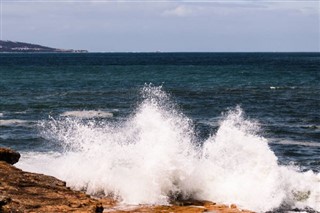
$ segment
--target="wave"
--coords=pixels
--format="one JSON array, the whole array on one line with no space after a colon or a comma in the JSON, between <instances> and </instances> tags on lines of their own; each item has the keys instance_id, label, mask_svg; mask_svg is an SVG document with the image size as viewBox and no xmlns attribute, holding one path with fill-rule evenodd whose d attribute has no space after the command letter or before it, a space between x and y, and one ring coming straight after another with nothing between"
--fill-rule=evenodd
<instances>
[{"instance_id":1,"label":"wave","mask_svg":"<svg viewBox=\"0 0 320 213\"><path fill-rule=\"evenodd\" d=\"M17 119L9 119L3 120L5 119L1 120L0 121L0 126L28 126L30 123L30 121Z\"/></svg>"},{"instance_id":2,"label":"wave","mask_svg":"<svg viewBox=\"0 0 320 213\"><path fill-rule=\"evenodd\" d=\"M16 111L18 112L13 112L13 114L26 114L28 112L26 111Z\"/></svg>"},{"instance_id":3,"label":"wave","mask_svg":"<svg viewBox=\"0 0 320 213\"><path fill-rule=\"evenodd\" d=\"M291 145L305 146L312 147L320 147L320 143L318 142L312 142L300 141L284 140L275 140L268 143L274 144Z\"/></svg>"},{"instance_id":4,"label":"wave","mask_svg":"<svg viewBox=\"0 0 320 213\"><path fill-rule=\"evenodd\" d=\"M209 200L227 204L235 203L241 208L262 212L272 210L281 206L289 206L293 208L312 208L320 211L320 191L319 187L320 175L311 171L299 172L296 168L279 165L276 155L269 148L267 139L260 136L258 123L245 118L243 111L239 107L224 114L220 120L217 132L201 143L195 135L192 121L179 111L166 93L159 87L145 86L142 92L143 101L132 115L124 122L115 124L110 122L101 123L85 122L69 118L61 119L53 119L42 124L44 134L52 141L58 142L64 151L60 153L56 152L48 153L25 153L17 165L26 170L43 173L55 176L66 181L68 185L77 189L84 190L89 194L111 196L126 204L168 204L172 198L178 197Z\"/></svg>"},{"instance_id":5,"label":"wave","mask_svg":"<svg viewBox=\"0 0 320 213\"><path fill-rule=\"evenodd\" d=\"M97 110L98 111L92 110L85 110L81 111L68 111L61 114L61 116L68 117L75 117L84 119L95 118L99 118L97 117L104 118L111 117L114 115L110 112L108 112Z\"/></svg>"},{"instance_id":6,"label":"wave","mask_svg":"<svg viewBox=\"0 0 320 213\"><path fill-rule=\"evenodd\" d=\"M286 86L282 86L284 87L278 86L270 86L271 91L272 90L287 89L295 89L298 87L294 86L290 86L292 87Z\"/></svg>"}]
</instances>

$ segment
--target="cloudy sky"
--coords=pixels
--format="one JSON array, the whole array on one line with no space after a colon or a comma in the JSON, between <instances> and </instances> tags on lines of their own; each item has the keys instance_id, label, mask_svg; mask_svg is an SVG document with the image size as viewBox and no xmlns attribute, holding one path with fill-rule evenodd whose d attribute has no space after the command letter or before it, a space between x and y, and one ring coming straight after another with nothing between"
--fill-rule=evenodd
<instances>
[{"instance_id":1,"label":"cloudy sky","mask_svg":"<svg viewBox=\"0 0 320 213\"><path fill-rule=\"evenodd\" d=\"M299 51L320 51L320 0L208 0L204 1L162 0L50 0L2 0L2 40L20 41L60 48L84 49L94 52L141 52L166 51L183 52L188 51L211 52Z\"/></svg>"}]
</instances>

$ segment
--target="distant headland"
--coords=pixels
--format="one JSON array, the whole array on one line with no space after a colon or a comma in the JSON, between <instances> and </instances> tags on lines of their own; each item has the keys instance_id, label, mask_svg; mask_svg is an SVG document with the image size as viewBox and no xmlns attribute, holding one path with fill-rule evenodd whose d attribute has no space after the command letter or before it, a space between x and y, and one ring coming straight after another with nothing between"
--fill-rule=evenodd
<instances>
[{"instance_id":1,"label":"distant headland","mask_svg":"<svg viewBox=\"0 0 320 213\"><path fill-rule=\"evenodd\" d=\"M4 52L13 53L17 53L21 52L25 53L25 52L46 53L86 53L89 51L85 50L81 50L65 49L61 49L48 47L35 44L26 43L22 42L8 41L9 40L3 41L5 40L0 40L0 53L6 53Z\"/></svg>"}]
</instances>

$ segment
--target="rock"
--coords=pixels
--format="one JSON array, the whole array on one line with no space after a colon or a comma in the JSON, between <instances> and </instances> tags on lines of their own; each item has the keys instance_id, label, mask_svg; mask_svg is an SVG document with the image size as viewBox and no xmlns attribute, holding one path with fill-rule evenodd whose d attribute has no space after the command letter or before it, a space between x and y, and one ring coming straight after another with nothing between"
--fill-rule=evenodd
<instances>
[{"instance_id":1,"label":"rock","mask_svg":"<svg viewBox=\"0 0 320 213\"><path fill-rule=\"evenodd\" d=\"M40 174L25 172L5 162L0 161L0 212L6 213L13 212L80 212L95 212L95 207L99 202L95 199L88 197L85 193L69 189L65 186L65 182L59 180L53 177Z\"/></svg>"},{"instance_id":2,"label":"rock","mask_svg":"<svg viewBox=\"0 0 320 213\"><path fill-rule=\"evenodd\" d=\"M11 201L11 198L6 196L0 196L0 211L2 207L3 206L7 204Z\"/></svg>"},{"instance_id":3,"label":"rock","mask_svg":"<svg viewBox=\"0 0 320 213\"><path fill-rule=\"evenodd\" d=\"M0 161L4 161L8 163L13 165L14 164L18 162L20 158L20 154L17 152L11 149L5 148L0 148Z\"/></svg>"},{"instance_id":4,"label":"rock","mask_svg":"<svg viewBox=\"0 0 320 213\"><path fill-rule=\"evenodd\" d=\"M207 212L222 213L253 213L252 211L242 210L235 208L231 208L225 205L221 204L217 204L213 203L209 205L210 201L196 201L195 199L193 205L189 199L187 205L181 206L172 205L168 206L157 206L143 205L137 206L137 209L132 206L130 206L127 211L125 208L121 208L121 211L116 211L119 210L115 207L114 207L109 211L106 208L107 212L110 212L132 212L138 213L141 212L162 212L167 213L171 212L173 213L177 212L190 213L203 213ZM208 205L209 206L204 206L204 205Z\"/></svg>"},{"instance_id":5,"label":"rock","mask_svg":"<svg viewBox=\"0 0 320 213\"><path fill-rule=\"evenodd\" d=\"M231 203L230 208L235 209L238 207L234 204L232 204Z\"/></svg>"},{"instance_id":6,"label":"rock","mask_svg":"<svg viewBox=\"0 0 320 213\"><path fill-rule=\"evenodd\" d=\"M103 203L100 203L96 206L95 213L103 213L104 209L104 208L102 204Z\"/></svg>"}]
</instances>

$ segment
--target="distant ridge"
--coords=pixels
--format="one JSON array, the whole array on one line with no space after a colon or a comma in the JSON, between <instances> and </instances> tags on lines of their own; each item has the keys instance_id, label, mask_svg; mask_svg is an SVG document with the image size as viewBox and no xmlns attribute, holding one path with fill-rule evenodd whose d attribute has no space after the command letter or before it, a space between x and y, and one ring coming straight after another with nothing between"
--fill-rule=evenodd
<instances>
[{"instance_id":1,"label":"distant ridge","mask_svg":"<svg viewBox=\"0 0 320 213\"><path fill-rule=\"evenodd\" d=\"M26 43L22 42L8 41L9 40L3 41L5 40L0 40L0 53L9 52L44 52L51 53L49 52L58 53L85 53L89 51L85 50L81 50L65 49L60 49L43 46L35 44Z\"/></svg>"}]
</instances>

